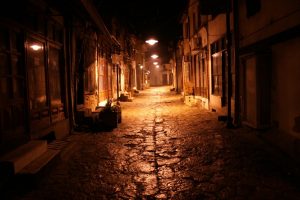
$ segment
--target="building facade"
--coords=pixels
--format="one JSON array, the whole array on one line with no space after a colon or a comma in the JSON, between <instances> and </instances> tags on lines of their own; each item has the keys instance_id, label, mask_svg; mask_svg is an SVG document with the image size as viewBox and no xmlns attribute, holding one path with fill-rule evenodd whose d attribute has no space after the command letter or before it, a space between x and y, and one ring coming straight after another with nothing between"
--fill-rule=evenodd
<instances>
[{"instance_id":1,"label":"building facade","mask_svg":"<svg viewBox=\"0 0 300 200\"><path fill-rule=\"evenodd\" d=\"M298 85L299 69L297 60L299 51L299 18L299 1L282 1L270 2L266 0L219 1L189 0L182 18L183 36L182 45L178 45L178 50L183 47L182 58L182 77L176 76L177 82L183 82L183 94L191 99L199 99L204 103L200 103L202 107L219 113L226 116L229 123L232 117L235 126L244 125L261 130L270 130L269 139L278 145L296 159L299 152L299 95L300 89Z\"/></svg>"},{"instance_id":2,"label":"building facade","mask_svg":"<svg viewBox=\"0 0 300 200\"><path fill-rule=\"evenodd\" d=\"M67 83L69 74L65 55L66 51L65 40L65 20L56 8L48 9L47 2L41 1L23 1L20 6L21 9L14 8L13 1L4 8L8 10L2 12L3 16L0 21L0 49L1 53L0 66L1 89L0 118L0 145L1 153L6 152L31 140L48 137L50 134L58 138L62 138L70 133L70 117L69 100L70 88Z\"/></svg>"},{"instance_id":3,"label":"building facade","mask_svg":"<svg viewBox=\"0 0 300 200\"><path fill-rule=\"evenodd\" d=\"M243 122L252 127L261 129L264 128L271 128L272 132L269 139L274 140L286 151L297 158L300 151L299 119L300 113L299 99L300 95L299 79L300 75L298 58L300 50L300 19L300 2L296 1L278 1L270 2L266 0L262 0L250 1L244 0L239 2L238 9L238 20L240 36L240 64L241 118Z\"/></svg>"},{"instance_id":4,"label":"building facade","mask_svg":"<svg viewBox=\"0 0 300 200\"><path fill-rule=\"evenodd\" d=\"M48 143L65 138L82 125L90 125L90 117L96 110L98 106L105 105L108 100L119 98L121 92L130 92L138 86L137 67L143 61L143 57L136 57L136 49L143 51L137 44L138 38L123 26L117 30L113 28L114 24L105 25L96 6L90 0L62 1L34 0L16 1L12 0L8 4L1 6L0 29L0 164L0 177L8 175L7 170L12 173L17 173L34 160L40 158L47 150Z\"/></svg>"}]
</instances>

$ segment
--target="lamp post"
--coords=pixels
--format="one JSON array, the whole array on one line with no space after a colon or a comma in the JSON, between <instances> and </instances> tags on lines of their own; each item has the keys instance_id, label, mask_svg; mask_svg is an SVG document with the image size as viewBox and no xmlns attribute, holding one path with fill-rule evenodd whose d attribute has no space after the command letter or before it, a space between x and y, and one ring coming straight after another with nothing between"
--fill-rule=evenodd
<instances>
[{"instance_id":1,"label":"lamp post","mask_svg":"<svg viewBox=\"0 0 300 200\"><path fill-rule=\"evenodd\" d=\"M143 70L144 72L143 68L143 65L140 66L141 72L141 88L143 91L144 87L144 75Z\"/></svg>"}]
</instances>

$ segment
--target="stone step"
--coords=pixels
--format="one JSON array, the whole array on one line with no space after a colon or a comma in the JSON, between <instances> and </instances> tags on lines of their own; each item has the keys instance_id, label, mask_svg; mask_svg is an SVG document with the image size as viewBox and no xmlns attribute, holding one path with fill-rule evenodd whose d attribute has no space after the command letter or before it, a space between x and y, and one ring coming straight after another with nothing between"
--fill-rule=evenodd
<instances>
[{"instance_id":1,"label":"stone step","mask_svg":"<svg viewBox=\"0 0 300 200\"><path fill-rule=\"evenodd\" d=\"M54 141L48 144L48 149L59 150L60 150L66 147L70 142L65 140L54 140Z\"/></svg>"},{"instance_id":2,"label":"stone step","mask_svg":"<svg viewBox=\"0 0 300 200\"><path fill-rule=\"evenodd\" d=\"M23 168L19 173L20 174L34 175L41 171L45 166L59 154L60 150L49 149L39 157Z\"/></svg>"},{"instance_id":3,"label":"stone step","mask_svg":"<svg viewBox=\"0 0 300 200\"><path fill-rule=\"evenodd\" d=\"M61 151L60 152L60 159L66 159L69 155L73 155L72 154L77 147L78 146L76 142L74 141L72 141L71 137L69 137L64 140L56 140L49 144L48 145L48 149L57 150Z\"/></svg>"},{"instance_id":4,"label":"stone step","mask_svg":"<svg viewBox=\"0 0 300 200\"><path fill-rule=\"evenodd\" d=\"M39 157L47 151L47 141L41 140L33 140L29 142L8 153L0 158L0 171L1 175L13 175L19 172L26 166L33 161Z\"/></svg>"}]
</instances>

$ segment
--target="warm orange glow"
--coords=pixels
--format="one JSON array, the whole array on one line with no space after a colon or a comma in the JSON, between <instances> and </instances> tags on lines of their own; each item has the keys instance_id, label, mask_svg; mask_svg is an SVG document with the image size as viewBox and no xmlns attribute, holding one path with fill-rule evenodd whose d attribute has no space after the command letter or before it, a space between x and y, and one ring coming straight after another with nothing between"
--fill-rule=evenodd
<instances>
[{"instance_id":1,"label":"warm orange glow","mask_svg":"<svg viewBox=\"0 0 300 200\"><path fill-rule=\"evenodd\" d=\"M42 47L41 45L33 44L34 45L30 45L30 48L35 51L37 51L43 48Z\"/></svg>"},{"instance_id":2,"label":"warm orange glow","mask_svg":"<svg viewBox=\"0 0 300 200\"><path fill-rule=\"evenodd\" d=\"M159 68L159 65L156 65L156 68Z\"/></svg>"},{"instance_id":3,"label":"warm orange glow","mask_svg":"<svg viewBox=\"0 0 300 200\"><path fill-rule=\"evenodd\" d=\"M142 66L141 64L140 69L143 69L143 65Z\"/></svg>"},{"instance_id":4,"label":"warm orange glow","mask_svg":"<svg viewBox=\"0 0 300 200\"><path fill-rule=\"evenodd\" d=\"M103 107L104 106L107 104L107 100L106 100L99 102L98 105L99 106Z\"/></svg>"},{"instance_id":5,"label":"warm orange glow","mask_svg":"<svg viewBox=\"0 0 300 200\"><path fill-rule=\"evenodd\" d=\"M154 54L150 56L154 59L155 59L159 57L158 55Z\"/></svg>"},{"instance_id":6,"label":"warm orange glow","mask_svg":"<svg viewBox=\"0 0 300 200\"><path fill-rule=\"evenodd\" d=\"M158 65L158 62L153 62L154 65Z\"/></svg>"},{"instance_id":7,"label":"warm orange glow","mask_svg":"<svg viewBox=\"0 0 300 200\"><path fill-rule=\"evenodd\" d=\"M152 46L153 45L157 43L158 41L154 39L149 39L145 41L147 43Z\"/></svg>"}]
</instances>

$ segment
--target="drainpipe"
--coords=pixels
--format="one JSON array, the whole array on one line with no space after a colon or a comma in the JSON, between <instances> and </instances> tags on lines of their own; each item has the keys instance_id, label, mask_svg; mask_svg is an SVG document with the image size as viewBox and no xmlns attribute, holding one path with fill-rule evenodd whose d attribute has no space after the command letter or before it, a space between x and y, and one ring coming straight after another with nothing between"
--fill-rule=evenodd
<instances>
[{"instance_id":1,"label":"drainpipe","mask_svg":"<svg viewBox=\"0 0 300 200\"><path fill-rule=\"evenodd\" d=\"M239 57L239 28L238 15L239 17L238 8L238 1L234 0L232 0L233 10L234 29L234 46L235 64L235 111L234 115L235 113L234 119L235 117L235 125L239 126L240 124L240 95L239 86L240 82L239 80L240 76Z\"/></svg>"},{"instance_id":2,"label":"drainpipe","mask_svg":"<svg viewBox=\"0 0 300 200\"><path fill-rule=\"evenodd\" d=\"M117 63L116 65L117 79L117 101L119 101L119 66Z\"/></svg>"},{"instance_id":3,"label":"drainpipe","mask_svg":"<svg viewBox=\"0 0 300 200\"><path fill-rule=\"evenodd\" d=\"M176 77L173 78L176 78L176 93L178 94L179 93L178 88L179 90L178 83L179 78L178 75L178 62L177 58L178 59L177 54L176 50L177 52L177 46L175 49L175 69Z\"/></svg>"},{"instance_id":4,"label":"drainpipe","mask_svg":"<svg viewBox=\"0 0 300 200\"><path fill-rule=\"evenodd\" d=\"M232 89L232 85L231 68L231 64L232 66L231 59L231 53L232 41L230 27L230 16L231 4L231 0L227 0L226 5L226 28L227 46L227 53L228 69L227 73L228 71L227 77L228 75L228 84L227 105L228 110L227 113L227 128L232 128L233 126L232 122L231 109L231 103Z\"/></svg>"}]
</instances>

